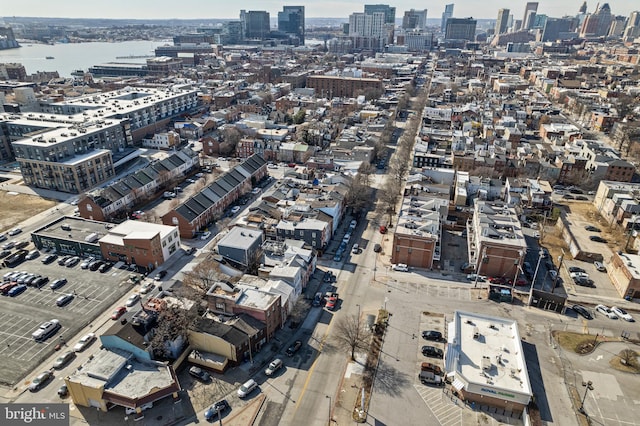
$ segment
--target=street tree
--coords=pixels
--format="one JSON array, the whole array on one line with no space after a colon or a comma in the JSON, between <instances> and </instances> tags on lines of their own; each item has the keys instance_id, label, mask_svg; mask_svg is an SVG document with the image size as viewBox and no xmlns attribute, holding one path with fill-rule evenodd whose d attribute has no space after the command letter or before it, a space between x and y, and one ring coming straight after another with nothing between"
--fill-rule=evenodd
<instances>
[{"instance_id":1,"label":"street tree","mask_svg":"<svg viewBox=\"0 0 640 426\"><path fill-rule=\"evenodd\" d=\"M366 324L355 315L349 315L351 316L342 317L337 323L334 338L337 346L350 350L351 360L355 360L355 353L358 349L362 350L367 349L371 336L371 332L367 329Z\"/></svg>"}]
</instances>

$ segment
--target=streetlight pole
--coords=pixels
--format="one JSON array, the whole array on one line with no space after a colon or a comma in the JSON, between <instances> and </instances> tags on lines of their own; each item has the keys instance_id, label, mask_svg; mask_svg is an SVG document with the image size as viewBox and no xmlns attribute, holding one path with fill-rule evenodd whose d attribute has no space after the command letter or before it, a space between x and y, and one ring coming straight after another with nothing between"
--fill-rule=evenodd
<instances>
[{"instance_id":1,"label":"streetlight pole","mask_svg":"<svg viewBox=\"0 0 640 426\"><path fill-rule=\"evenodd\" d=\"M486 257L486 248L483 248L482 253L482 255L479 262L478 263L478 267L475 276L474 284L474 288L476 288L478 283L478 281L480 274L481 266L484 261Z\"/></svg>"},{"instance_id":2,"label":"streetlight pole","mask_svg":"<svg viewBox=\"0 0 640 426\"><path fill-rule=\"evenodd\" d=\"M580 412L584 414L584 402L586 399L587 394L589 390L593 390L594 389L592 385L593 385L592 381L584 382L583 380L582 385L585 386L585 392L581 402L581 405L579 411Z\"/></svg>"},{"instance_id":3,"label":"streetlight pole","mask_svg":"<svg viewBox=\"0 0 640 426\"><path fill-rule=\"evenodd\" d=\"M329 411L328 422L328 426L331 426L331 416L332 404L332 400L331 396L327 395L324 396L329 399Z\"/></svg>"},{"instance_id":4,"label":"streetlight pole","mask_svg":"<svg viewBox=\"0 0 640 426\"><path fill-rule=\"evenodd\" d=\"M532 281L528 300L528 306L530 306L532 302L533 295L533 291L538 272L542 257L544 251L540 250L538 259L536 267Z\"/></svg>"},{"instance_id":5,"label":"streetlight pole","mask_svg":"<svg viewBox=\"0 0 640 426\"><path fill-rule=\"evenodd\" d=\"M559 265L557 270L556 275L553 281L553 286L550 293L554 293L555 288L556 288L560 273L563 263L565 254L564 249L561 249L561 254L559 258Z\"/></svg>"}]
</instances>

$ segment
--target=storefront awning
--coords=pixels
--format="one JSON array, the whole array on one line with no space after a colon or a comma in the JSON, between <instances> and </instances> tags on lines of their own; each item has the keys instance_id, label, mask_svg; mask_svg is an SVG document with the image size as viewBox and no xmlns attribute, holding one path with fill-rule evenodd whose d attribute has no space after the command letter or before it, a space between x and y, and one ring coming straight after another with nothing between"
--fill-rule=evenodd
<instances>
[{"instance_id":1,"label":"storefront awning","mask_svg":"<svg viewBox=\"0 0 640 426\"><path fill-rule=\"evenodd\" d=\"M460 379L455 379L452 385L455 389L459 391L464 388L464 383L459 380Z\"/></svg>"}]
</instances>

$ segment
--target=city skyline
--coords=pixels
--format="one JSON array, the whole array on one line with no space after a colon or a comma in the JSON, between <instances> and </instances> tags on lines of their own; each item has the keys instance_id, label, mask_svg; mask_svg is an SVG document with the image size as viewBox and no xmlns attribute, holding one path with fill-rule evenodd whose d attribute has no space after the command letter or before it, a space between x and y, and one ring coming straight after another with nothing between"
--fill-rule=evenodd
<instances>
[{"instance_id":1,"label":"city skyline","mask_svg":"<svg viewBox=\"0 0 640 426\"><path fill-rule=\"evenodd\" d=\"M275 18L283 6L305 6L307 18L347 18L351 13L364 11L364 4L387 4L396 8L396 18L401 18L406 10L424 8L423 4L415 1L403 0L389 2L379 1L363 2L359 0L324 1L317 0L293 1L271 0L247 0L233 5L202 0L186 0L180 3L180 8L176 11L175 2L164 0L141 0L134 2L122 0L112 0L107 7L96 8L94 3L75 0L66 0L62 2L53 2L42 0L24 0L4 5L2 15L6 17L16 16L25 17L93 18L122 19L239 19L240 9L250 10L267 11ZM428 19L439 19L444 10L445 4L454 3L454 18L496 19L499 8L509 8L512 14L519 19L524 12L526 1L522 1L515 5L505 0L492 0L484 1L480 10L476 0L462 0L458 1L442 0L428 5ZM584 0L567 0L560 2L539 2L538 13L553 17L577 14ZM632 11L640 9L638 5L626 0L611 0L600 4L608 3L613 15L629 16ZM598 1L587 2L587 13L594 13Z\"/></svg>"}]
</instances>

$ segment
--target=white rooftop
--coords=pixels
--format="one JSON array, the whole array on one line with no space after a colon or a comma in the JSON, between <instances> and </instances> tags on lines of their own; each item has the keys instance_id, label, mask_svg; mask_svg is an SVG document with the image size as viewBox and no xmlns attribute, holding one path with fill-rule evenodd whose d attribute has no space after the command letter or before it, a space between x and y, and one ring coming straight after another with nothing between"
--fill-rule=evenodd
<instances>
[{"instance_id":1,"label":"white rooftop","mask_svg":"<svg viewBox=\"0 0 640 426\"><path fill-rule=\"evenodd\" d=\"M152 238L159 233L162 240L173 232L177 232L177 227L132 220L128 220L109 230L109 233L99 240L100 242L121 245L123 245L123 238L132 239L142 239L147 240Z\"/></svg>"},{"instance_id":2,"label":"white rooftop","mask_svg":"<svg viewBox=\"0 0 640 426\"><path fill-rule=\"evenodd\" d=\"M458 378L467 383L469 388L479 387L482 391L527 403L532 393L517 324L515 320L489 316L481 314L456 311L452 322L449 326L449 338L446 363L447 371L453 371Z\"/></svg>"}]
</instances>

